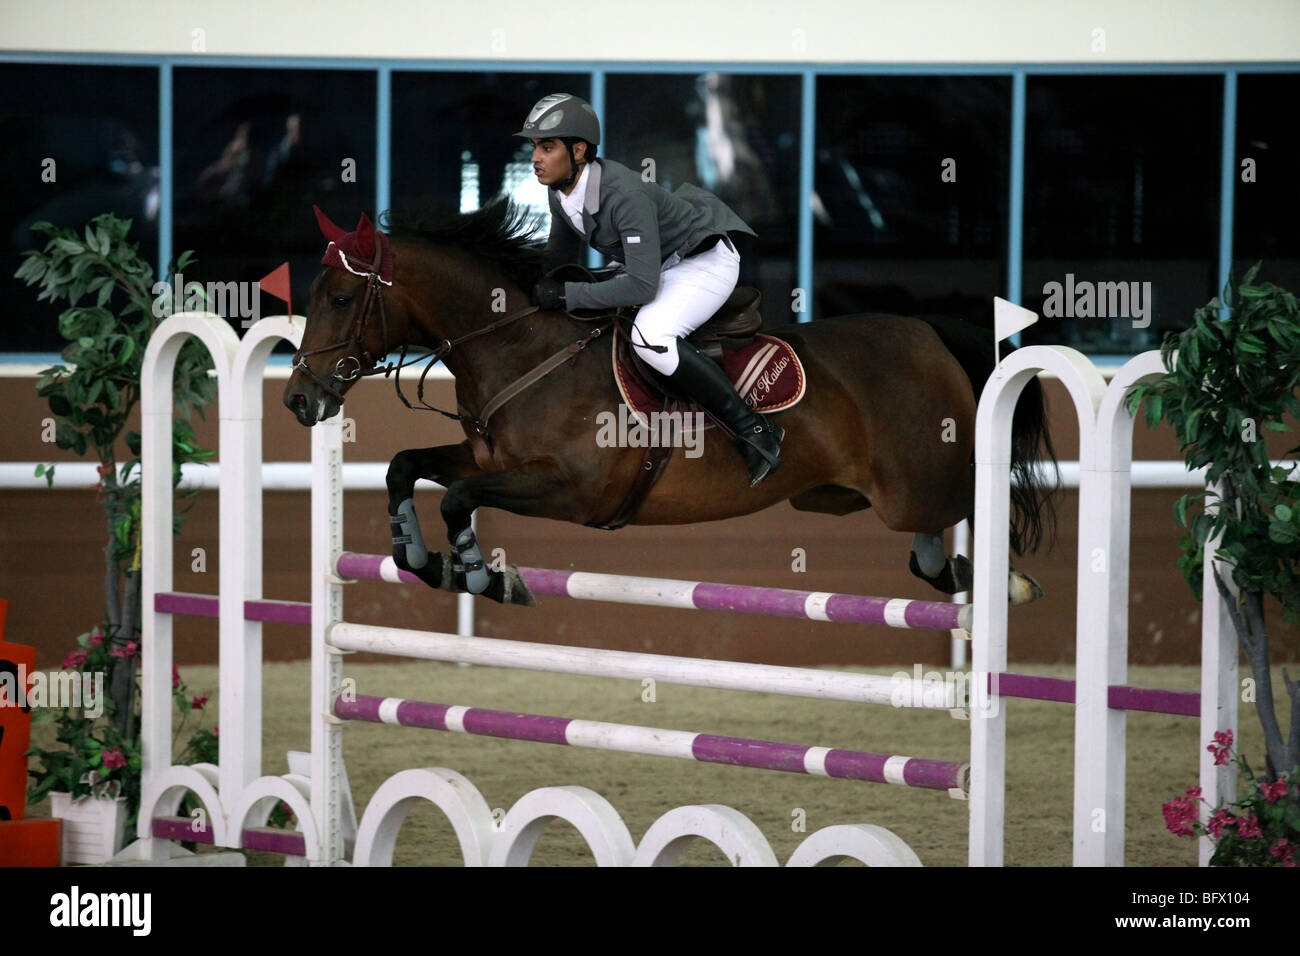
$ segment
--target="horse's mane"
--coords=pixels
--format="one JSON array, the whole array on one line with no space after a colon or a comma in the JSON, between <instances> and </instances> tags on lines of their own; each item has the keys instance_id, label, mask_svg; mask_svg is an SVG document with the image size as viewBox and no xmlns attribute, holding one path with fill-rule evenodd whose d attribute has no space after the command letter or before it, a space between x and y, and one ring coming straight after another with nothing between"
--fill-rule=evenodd
<instances>
[{"instance_id":1,"label":"horse's mane","mask_svg":"<svg viewBox=\"0 0 1300 956\"><path fill-rule=\"evenodd\" d=\"M503 197L472 213L454 213L428 199L420 200L399 209L390 209L381 216L381 225L394 239L457 247L489 261L526 289L530 289L543 272L544 248L534 241L535 230L527 227L528 210L517 205L508 197Z\"/></svg>"}]
</instances>

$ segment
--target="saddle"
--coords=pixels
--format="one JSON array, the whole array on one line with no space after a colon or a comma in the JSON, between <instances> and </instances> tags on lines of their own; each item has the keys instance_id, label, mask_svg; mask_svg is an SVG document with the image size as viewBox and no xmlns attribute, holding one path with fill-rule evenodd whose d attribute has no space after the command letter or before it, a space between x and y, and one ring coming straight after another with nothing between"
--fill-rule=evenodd
<instances>
[{"instance_id":1,"label":"saddle","mask_svg":"<svg viewBox=\"0 0 1300 956\"><path fill-rule=\"evenodd\" d=\"M687 341L714 359L721 360L723 349L735 350L750 346L762 322L760 308L762 295L757 288L739 285L716 312L702 325L687 337ZM605 281L618 273L616 268L606 268L590 271L577 264L566 264L551 271L550 275L558 281L576 281L580 282ZM610 313L604 311L577 309L568 313L579 318L606 318ZM639 306L617 308L614 314L630 323L634 322Z\"/></svg>"},{"instance_id":2,"label":"saddle","mask_svg":"<svg viewBox=\"0 0 1300 956\"><path fill-rule=\"evenodd\" d=\"M803 397L805 382L802 366L794 350L784 341L758 332L761 322L759 290L749 287L737 287L714 315L686 339L720 364L745 401L758 412L775 412L796 404ZM635 422L644 427L655 412L691 411L697 407L687 399L672 393L661 376L643 362L631 339L637 307L621 307L613 311L571 309L568 314L578 319L614 321L610 354L613 375L625 409ZM591 526L614 531L630 522L663 472L672 453L672 447L648 441L640 470L618 511L607 520L589 522ZM618 269L606 268L592 272L576 264L566 264L550 271L549 275L558 281L598 282L612 277ZM687 415L682 420L683 430L694 431ZM704 428L713 428L712 423L702 422Z\"/></svg>"}]
</instances>

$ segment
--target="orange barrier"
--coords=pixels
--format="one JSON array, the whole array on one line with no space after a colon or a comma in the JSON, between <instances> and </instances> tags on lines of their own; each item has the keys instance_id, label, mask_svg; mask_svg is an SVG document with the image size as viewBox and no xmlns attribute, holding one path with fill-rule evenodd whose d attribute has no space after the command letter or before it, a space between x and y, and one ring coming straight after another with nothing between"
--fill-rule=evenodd
<instances>
[{"instance_id":1,"label":"orange barrier","mask_svg":"<svg viewBox=\"0 0 1300 956\"><path fill-rule=\"evenodd\" d=\"M4 627L8 601L0 599L0 820L21 820L25 815L25 800L27 776L27 751L30 746L31 714L27 699L30 678L35 668L35 651L32 647L4 642Z\"/></svg>"}]
</instances>

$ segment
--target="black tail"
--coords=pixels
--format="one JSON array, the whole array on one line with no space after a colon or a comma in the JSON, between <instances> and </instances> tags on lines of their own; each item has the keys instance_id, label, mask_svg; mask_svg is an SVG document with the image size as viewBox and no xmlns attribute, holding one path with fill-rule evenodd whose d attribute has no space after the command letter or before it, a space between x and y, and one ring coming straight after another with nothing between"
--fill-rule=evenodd
<instances>
[{"instance_id":1,"label":"black tail","mask_svg":"<svg viewBox=\"0 0 1300 956\"><path fill-rule=\"evenodd\" d=\"M1012 510L1009 545L1016 555L1035 552L1045 541L1050 551L1056 537L1056 512L1052 494L1060 488L1059 470L1048 426L1044 391L1035 376L1022 392L1013 415L1012 430L1011 496ZM977 401L994 369L992 330L954 319L934 317L920 317L934 329L968 375ZM1049 462L1054 481L1049 485L1046 470L1039 461ZM1016 349L1004 343L1001 350L1006 355Z\"/></svg>"}]
</instances>

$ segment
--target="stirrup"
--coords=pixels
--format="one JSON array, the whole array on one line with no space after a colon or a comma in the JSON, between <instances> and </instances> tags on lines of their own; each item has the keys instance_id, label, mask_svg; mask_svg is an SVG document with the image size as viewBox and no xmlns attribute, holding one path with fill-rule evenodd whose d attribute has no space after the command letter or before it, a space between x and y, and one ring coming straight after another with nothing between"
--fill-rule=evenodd
<instances>
[{"instance_id":1,"label":"stirrup","mask_svg":"<svg viewBox=\"0 0 1300 956\"><path fill-rule=\"evenodd\" d=\"M754 487L784 463L778 454L785 435L783 429L764 420L761 426L755 426L754 433L767 433L775 436L777 453L769 452L746 437L740 439L743 443L742 454L750 474L750 488ZM757 455L759 460L751 462L750 455Z\"/></svg>"},{"instance_id":2,"label":"stirrup","mask_svg":"<svg viewBox=\"0 0 1300 956\"><path fill-rule=\"evenodd\" d=\"M778 454L785 435L785 430L762 419L760 424L753 427L750 434L755 435L770 434L776 437L775 442ZM747 436L741 435L740 439L763 458L772 470L779 466L782 462L777 453L769 452Z\"/></svg>"}]
</instances>

